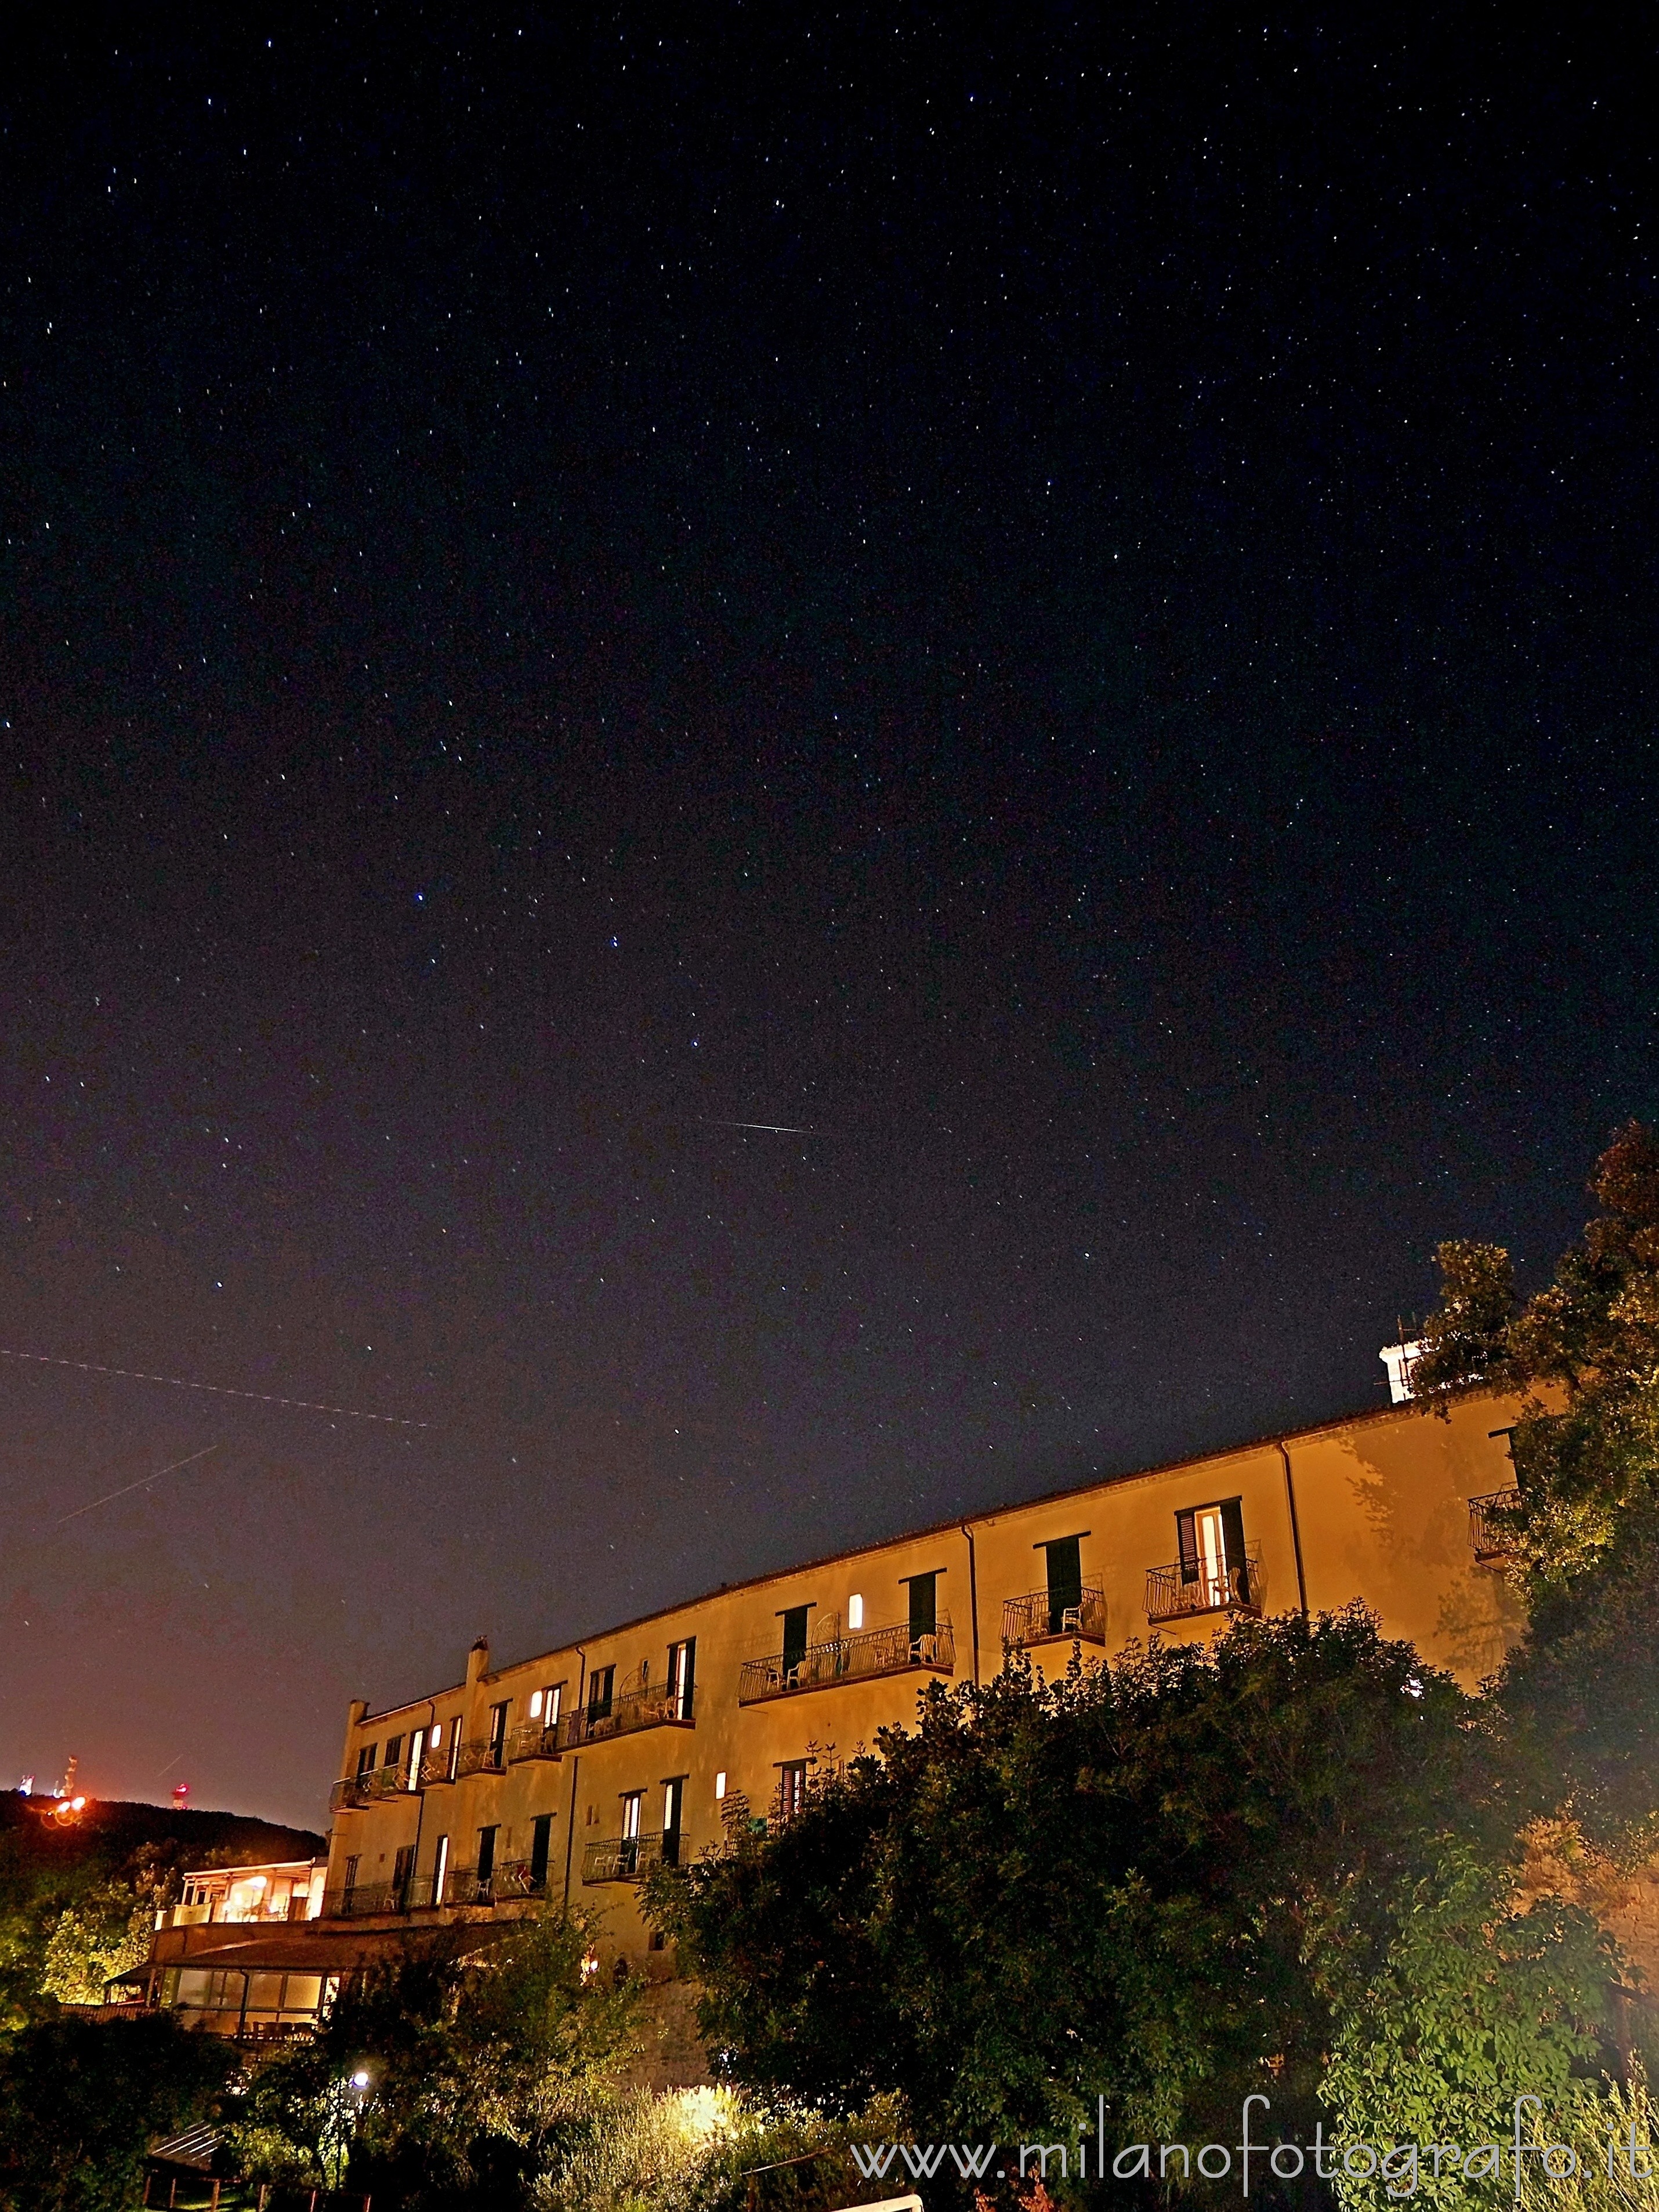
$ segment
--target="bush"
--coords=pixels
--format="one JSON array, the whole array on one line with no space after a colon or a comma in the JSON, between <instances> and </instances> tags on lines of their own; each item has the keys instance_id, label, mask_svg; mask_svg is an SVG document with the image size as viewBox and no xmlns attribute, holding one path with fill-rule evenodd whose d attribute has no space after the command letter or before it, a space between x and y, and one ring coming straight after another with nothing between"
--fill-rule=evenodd
<instances>
[{"instance_id":1,"label":"bush","mask_svg":"<svg viewBox=\"0 0 1659 2212\"><path fill-rule=\"evenodd\" d=\"M217 2040L183 2032L166 2014L102 2023L69 2017L38 2023L0 2042L0 2207L6 2212L122 2212L139 2197L145 2152L152 2141L216 2116L234 2059Z\"/></svg>"}]
</instances>

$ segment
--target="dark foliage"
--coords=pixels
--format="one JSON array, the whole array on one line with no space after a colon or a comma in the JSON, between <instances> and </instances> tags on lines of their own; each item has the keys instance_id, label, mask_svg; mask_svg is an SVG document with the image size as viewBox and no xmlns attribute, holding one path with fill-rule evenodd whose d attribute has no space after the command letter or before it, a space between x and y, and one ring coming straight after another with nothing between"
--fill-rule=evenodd
<instances>
[{"instance_id":1,"label":"dark foliage","mask_svg":"<svg viewBox=\"0 0 1659 2212\"><path fill-rule=\"evenodd\" d=\"M41 2021L0 2040L0 2205L7 2212L123 2212L138 2200L146 2148L157 2136L174 2133L216 2113L234 2061L227 2047L214 2039L183 2033L164 2014L102 2024L76 2018Z\"/></svg>"},{"instance_id":2,"label":"dark foliage","mask_svg":"<svg viewBox=\"0 0 1659 2212\"><path fill-rule=\"evenodd\" d=\"M1515 1296L1507 1255L1498 1248L1460 1243L1442 1246L1443 1300L1424 1330L1426 1351L1414 1374L1419 1390L1443 1401L1475 1387L1507 1387L1522 1394L1522 1415L1511 1435L1519 1500L1508 1519L1516 1576L1528 1600L1529 1626L1499 1685L1501 1700L1534 1752L1540 1799L1565 1804L1594 1838L1623 1850L1646 1849L1659 1830L1659 1135L1634 1121L1618 1133L1599 1161L1590 1186L1601 1208L1546 1287L1522 1304Z\"/></svg>"},{"instance_id":3,"label":"dark foliage","mask_svg":"<svg viewBox=\"0 0 1659 2212\"><path fill-rule=\"evenodd\" d=\"M901 2087L920 2136L1013 2139L1092 2121L1100 2094L1119 2140L1236 2125L1240 2095L1270 2085L1278 2122L1310 2122L1334 2024L1380 1969L1395 1935L1398 1896L1436 1871L1449 1836L1500 1856L1511 1824L1476 1705L1356 1607L1336 1616L1239 1624L1211 1647L1147 1648L1045 1689L1018 1665L985 1687L930 1692L915 1731L884 1734L879 1750L816 1790L803 1814L777 1835L738 1838L731 1854L655 1880L651 1905L706 1985L705 2030L736 2076L852 2107Z\"/></svg>"}]
</instances>

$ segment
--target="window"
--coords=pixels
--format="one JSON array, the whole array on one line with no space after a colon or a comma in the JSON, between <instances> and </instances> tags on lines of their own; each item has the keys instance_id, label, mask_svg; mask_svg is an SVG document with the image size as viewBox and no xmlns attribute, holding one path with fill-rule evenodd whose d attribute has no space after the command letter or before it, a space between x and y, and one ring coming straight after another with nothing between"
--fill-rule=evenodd
<instances>
[{"instance_id":1,"label":"window","mask_svg":"<svg viewBox=\"0 0 1659 2212\"><path fill-rule=\"evenodd\" d=\"M665 1864L674 1865L678 1864L684 1800L684 1777L668 1778L664 1784L663 1855Z\"/></svg>"},{"instance_id":2,"label":"window","mask_svg":"<svg viewBox=\"0 0 1659 2212\"><path fill-rule=\"evenodd\" d=\"M614 1665L594 1668L589 1678L587 1711L590 1723L610 1716L612 1709L615 1671Z\"/></svg>"},{"instance_id":3,"label":"window","mask_svg":"<svg viewBox=\"0 0 1659 2212\"><path fill-rule=\"evenodd\" d=\"M1241 1500L1235 1499L1176 1514L1182 1590L1200 1606L1218 1607L1249 1600L1248 1563L1245 1557Z\"/></svg>"},{"instance_id":4,"label":"window","mask_svg":"<svg viewBox=\"0 0 1659 2212\"><path fill-rule=\"evenodd\" d=\"M806 1793L808 1762L801 1760L780 1764L777 1802L779 1825L786 1824L799 1814L804 1807Z\"/></svg>"},{"instance_id":5,"label":"window","mask_svg":"<svg viewBox=\"0 0 1659 2212\"><path fill-rule=\"evenodd\" d=\"M443 1723L440 1722L434 1724L430 1732L430 1747L435 1751L441 1748L443 1741Z\"/></svg>"},{"instance_id":6,"label":"window","mask_svg":"<svg viewBox=\"0 0 1659 2212\"><path fill-rule=\"evenodd\" d=\"M643 1791L623 1793L621 1800L622 1808L622 1835L624 1840L637 1839L640 1834Z\"/></svg>"},{"instance_id":7,"label":"window","mask_svg":"<svg viewBox=\"0 0 1659 2212\"><path fill-rule=\"evenodd\" d=\"M691 1638L670 1645L668 1652L667 1688L670 1711L673 1717L685 1721L692 1718L695 1683L696 1639Z\"/></svg>"},{"instance_id":8,"label":"window","mask_svg":"<svg viewBox=\"0 0 1659 2212\"><path fill-rule=\"evenodd\" d=\"M714 1796L717 1802L723 1801L726 1794L727 1782L726 1771L721 1770L717 1772L714 1784Z\"/></svg>"},{"instance_id":9,"label":"window","mask_svg":"<svg viewBox=\"0 0 1659 2212\"><path fill-rule=\"evenodd\" d=\"M478 1848L477 1878L481 1889L486 1887L493 1880L498 1826L491 1824L478 1830Z\"/></svg>"},{"instance_id":10,"label":"window","mask_svg":"<svg viewBox=\"0 0 1659 2212\"><path fill-rule=\"evenodd\" d=\"M546 1882L550 1854L552 1814L544 1814L536 1818L532 1824L530 1865L530 1879L532 1887L543 1887Z\"/></svg>"},{"instance_id":11,"label":"window","mask_svg":"<svg viewBox=\"0 0 1659 2212\"><path fill-rule=\"evenodd\" d=\"M457 1779L461 1744L460 1725L459 1717L451 1726L447 1773L447 1779L453 1784Z\"/></svg>"},{"instance_id":12,"label":"window","mask_svg":"<svg viewBox=\"0 0 1659 2212\"><path fill-rule=\"evenodd\" d=\"M937 1628L936 1571L908 1577L908 1632L913 1649L925 1638L933 1637Z\"/></svg>"},{"instance_id":13,"label":"window","mask_svg":"<svg viewBox=\"0 0 1659 2212\"><path fill-rule=\"evenodd\" d=\"M423 1729L418 1729L410 1735L407 1776L407 1788L412 1791L417 1790L420 1784L422 1768L428 1733Z\"/></svg>"},{"instance_id":14,"label":"window","mask_svg":"<svg viewBox=\"0 0 1659 2212\"><path fill-rule=\"evenodd\" d=\"M1067 1626L1066 1614L1072 1613L1072 1626L1075 1626L1082 1601L1082 1579L1079 1536L1073 1535L1046 1543L1042 1547L1045 1554L1048 1632L1053 1635L1063 1634Z\"/></svg>"},{"instance_id":15,"label":"window","mask_svg":"<svg viewBox=\"0 0 1659 2212\"><path fill-rule=\"evenodd\" d=\"M360 1781L374 1769L378 1747L372 1744L359 1748L356 1773Z\"/></svg>"},{"instance_id":16,"label":"window","mask_svg":"<svg viewBox=\"0 0 1659 2212\"><path fill-rule=\"evenodd\" d=\"M393 1910L402 1912L408 1909L410 1886L414 1869L415 1847L410 1845L398 1848L395 1853L392 1886Z\"/></svg>"},{"instance_id":17,"label":"window","mask_svg":"<svg viewBox=\"0 0 1659 2212\"><path fill-rule=\"evenodd\" d=\"M360 1861L358 1855L350 1855L344 1861L343 1889L346 1898L349 1899L357 1886Z\"/></svg>"},{"instance_id":18,"label":"window","mask_svg":"<svg viewBox=\"0 0 1659 2212\"><path fill-rule=\"evenodd\" d=\"M864 1624L864 1600L862 1595L855 1593L849 1596L848 1606L848 1626L850 1632L862 1630Z\"/></svg>"},{"instance_id":19,"label":"window","mask_svg":"<svg viewBox=\"0 0 1659 2212\"><path fill-rule=\"evenodd\" d=\"M449 1838L446 1832L436 1838L433 1883L433 1902L435 1906L444 1904L449 1858Z\"/></svg>"},{"instance_id":20,"label":"window","mask_svg":"<svg viewBox=\"0 0 1659 2212\"><path fill-rule=\"evenodd\" d=\"M498 1767L504 1763L506 1735L511 1701L503 1701L491 1706L489 1745L489 1762Z\"/></svg>"},{"instance_id":21,"label":"window","mask_svg":"<svg viewBox=\"0 0 1659 2212\"><path fill-rule=\"evenodd\" d=\"M549 1686L532 1693L529 1707L530 1718L540 1720L544 1729L556 1728L561 1715L562 1683Z\"/></svg>"},{"instance_id":22,"label":"window","mask_svg":"<svg viewBox=\"0 0 1659 2212\"><path fill-rule=\"evenodd\" d=\"M385 1765L387 1769L394 1768L398 1765L404 1740L400 1734L387 1740L385 1753Z\"/></svg>"},{"instance_id":23,"label":"window","mask_svg":"<svg viewBox=\"0 0 1659 2212\"><path fill-rule=\"evenodd\" d=\"M804 1605L781 1611L783 1643L782 1654L782 1668L786 1677L803 1662L807 1648L810 1606Z\"/></svg>"}]
</instances>

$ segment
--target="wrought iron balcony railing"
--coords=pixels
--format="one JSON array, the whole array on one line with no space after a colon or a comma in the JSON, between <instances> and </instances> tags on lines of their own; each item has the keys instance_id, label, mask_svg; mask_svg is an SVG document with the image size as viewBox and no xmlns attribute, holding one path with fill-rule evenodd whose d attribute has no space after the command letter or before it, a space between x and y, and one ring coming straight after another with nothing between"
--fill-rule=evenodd
<instances>
[{"instance_id":1,"label":"wrought iron balcony railing","mask_svg":"<svg viewBox=\"0 0 1659 2212\"><path fill-rule=\"evenodd\" d=\"M580 1706L560 1722L558 1730L560 1748L574 1750L614 1736L660 1726L692 1726L695 1720L695 1690L684 1691L665 1684L623 1691L604 1711Z\"/></svg>"},{"instance_id":2,"label":"wrought iron balcony railing","mask_svg":"<svg viewBox=\"0 0 1659 2212\"><path fill-rule=\"evenodd\" d=\"M1085 1586L1073 1601L1042 1590L1005 1601L1002 1635L1007 1645L1026 1645L1050 1640L1075 1640L1104 1644L1106 1634L1106 1607L1102 1590Z\"/></svg>"},{"instance_id":3,"label":"wrought iron balcony railing","mask_svg":"<svg viewBox=\"0 0 1659 2212\"><path fill-rule=\"evenodd\" d=\"M545 1870L538 1877L530 1860L499 1862L489 1873L481 1878L476 1867L451 1868L445 1875L441 1896L434 1893L434 1880L430 1875L398 1882L362 1884L328 1893L324 1900L324 1917L354 1917L404 1915L440 1906L485 1906L544 1897L548 1887Z\"/></svg>"},{"instance_id":4,"label":"wrought iron balcony railing","mask_svg":"<svg viewBox=\"0 0 1659 2212\"><path fill-rule=\"evenodd\" d=\"M1248 1547L1242 1559L1214 1569L1202 1562L1177 1562L1148 1570L1145 1607L1149 1621L1153 1623L1214 1613L1260 1614L1262 1611L1263 1582L1259 1547Z\"/></svg>"},{"instance_id":5,"label":"wrought iron balcony railing","mask_svg":"<svg viewBox=\"0 0 1659 2212\"><path fill-rule=\"evenodd\" d=\"M842 1683L915 1670L951 1674L954 1669L954 1637L949 1618L942 1618L933 1630L913 1635L908 1625L865 1631L807 1646L802 1653L770 1655L744 1662L739 1674L738 1703L748 1704Z\"/></svg>"},{"instance_id":6,"label":"wrought iron balcony railing","mask_svg":"<svg viewBox=\"0 0 1659 2212\"><path fill-rule=\"evenodd\" d=\"M658 1865L678 1863L680 1837L678 1831L661 1832L653 1832L629 1838L617 1838L589 1845L584 1850L581 1878L585 1884L636 1881Z\"/></svg>"},{"instance_id":7,"label":"wrought iron balcony railing","mask_svg":"<svg viewBox=\"0 0 1659 2212\"><path fill-rule=\"evenodd\" d=\"M431 1881L428 1878L423 1881L363 1883L327 1893L324 1899L324 1918L394 1915L401 1915L430 1901Z\"/></svg>"},{"instance_id":8,"label":"wrought iron balcony railing","mask_svg":"<svg viewBox=\"0 0 1659 2212\"><path fill-rule=\"evenodd\" d=\"M556 1760L561 1757L563 1747L559 1723L546 1725L538 1720L524 1723L513 1729L507 1739L507 1755L510 1764L535 1759Z\"/></svg>"},{"instance_id":9,"label":"wrought iron balcony railing","mask_svg":"<svg viewBox=\"0 0 1659 2212\"><path fill-rule=\"evenodd\" d=\"M479 1772L497 1773L504 1771L506 1761L506 1741L498 1746L494 1740L486 1738L466 1741L461 1744L455 1765L455 1778L459 1779Z\"/></svg>"},{"instance_id":10,"label":"wrought iron balcony railing","mask_svg":"<svg viewBox=\"0 0 1659 2212\"><path fill-rule=\"evenodd\" d=\"M1519 1489L1512 1487L1469 1499L1469 1540L1477 1563L1494 1563L1511 1556L1515 1547L1515 1530L1506 1517L1516 1514L1522 1503Z\"/></svg>"},{"instance_id":11,"label":"wrought iron balcony railing","mask_svg":"<svg viewBox=\"0 0 1659 2212\"><path fill-rule=\"evenodd\" d=\"M408 1761L401 1760L392 1765L385 1765L360 1775L346 1778L336 1783L330 1790L329 1808L331 1814L356 1808L411 1791L411 1787L419 1788L426 1779L424 1767L412 1784Z\"/></svg>"}]
</instances>

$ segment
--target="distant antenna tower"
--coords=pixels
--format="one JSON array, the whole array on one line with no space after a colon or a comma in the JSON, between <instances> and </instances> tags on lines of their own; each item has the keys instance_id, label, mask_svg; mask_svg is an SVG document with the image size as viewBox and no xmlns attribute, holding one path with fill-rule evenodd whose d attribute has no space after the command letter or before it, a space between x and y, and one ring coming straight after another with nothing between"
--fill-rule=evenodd
<instances>
[{"instance_id":1,"label":"distant antenna tower","mask_svg":"<svg viewBox=\"0 0 1659 2212\"><path fill-rule=\"evenodd\" d=\"M181 1781L173 1786L172 1793L173 1801L176 1809L182 1810L186 1808L188 1801L190 1786L187 1782Z\"/></svg>"}]
</instances>

